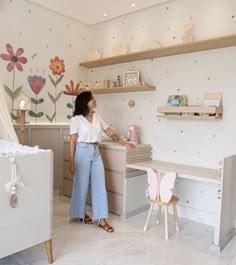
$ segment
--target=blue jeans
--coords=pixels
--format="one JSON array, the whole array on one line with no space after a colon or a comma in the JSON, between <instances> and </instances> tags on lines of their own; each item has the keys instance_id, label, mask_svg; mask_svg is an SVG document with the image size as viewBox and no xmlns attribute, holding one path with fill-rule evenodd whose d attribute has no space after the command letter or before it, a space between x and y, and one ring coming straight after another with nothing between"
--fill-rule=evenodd
<instances>
[{"instance_id":1,"label":"blue jeans","mask_svg":"<svg viewBox=\"0 0 236 265\"><path fill-rule=\"evenodd\" d=\"M73 188L70 207L70 211L69 216L71 216L83 218L86 213L86 203L89 183L90 181L91 189L92 203L93 219L108 218L108 211L107 194L105 186L105 175L103 163L101 156L99 151L98 144L91 144L78 142L76 146L75 157L75 172L73 182Z\"/></svg>"}]
</instances>

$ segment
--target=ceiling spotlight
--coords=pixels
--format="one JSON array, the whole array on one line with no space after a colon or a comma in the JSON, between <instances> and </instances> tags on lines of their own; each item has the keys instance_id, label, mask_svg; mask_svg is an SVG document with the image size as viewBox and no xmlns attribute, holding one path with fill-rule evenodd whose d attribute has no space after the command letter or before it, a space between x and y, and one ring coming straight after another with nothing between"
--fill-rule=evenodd
<instances>
[{"instance_id":1,"label":"ceiling spotlight","mask_svg":"<svg viewBox=\"0 0 236 265\"><path fill-rule=\"evenodd\" d=\"M104 13L105 18L107 16L109 15L106 13Z\"/></svg>"},{"instance_id":2,"label":"ceiling spotlight","mask_svg":"<svg viewBox=\"0 0 236 265\"><path fill-rule=\"evenodd\" d=\"M132 4L129 6L134 7L135 7L135 4Z\"/></svg>"}]
</instances>

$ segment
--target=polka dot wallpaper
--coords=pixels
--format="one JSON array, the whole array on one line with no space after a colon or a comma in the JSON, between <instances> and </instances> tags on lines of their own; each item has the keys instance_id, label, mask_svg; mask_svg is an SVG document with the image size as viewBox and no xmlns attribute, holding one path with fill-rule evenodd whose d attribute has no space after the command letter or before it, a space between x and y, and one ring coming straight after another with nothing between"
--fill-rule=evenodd
<instances>
[{"instance_id":1,"label":"polka dot wallpaper","mask_svg":"<svg viewBox=\"0 0 236 265\"><path fill-rule=\"evenodd\" d=\"M106 121L112 124L112 127L122 135L127 136L127 129L129 124L137 124L139 128L139 138L142 143L151 144L153 148L153 159L212 168L218 168L218 162L226 156L236 154L236 130L235 115L236 81L235 77L236 61L236 47L158 58L142 61L120 64L88 70L89 80L109 79L116 81L119 74L122 78L123 71L140 71L141 82L155 86L157 91L103 95L97 95L98 109ZM168 2L158 6L94 26L92 30L93 46L90 50L97 50L101 52L103 57L112 56L112 45L127 45L130 52L140 51L147 40L157 41L163 47L182 43L182 39L184 35L184 26L191 23L193 27L192 32L193 40L200 40L228 35L236 33L236 2L232 0L201 0L197 1L191 0L180 0ZM174 191L180 198L179 215L196 221L213 225L218 203L217 194L218 186L184 179L179 179ZM169 95L183 94L188 96L189 105L199 105L203 103L204 93L223 92L223 120L168 120L157 117L157 107L165 106ZM130 108L127 103L131 100L135 101L135 106Z\"/></svg>"},{"instance_id":2,"label":"polka dot wallpaper","mask_svg":"<svg viewBox=\"0 0 236 265\"><path fill-rule=\"evenodd\" d=\"M0 30L1 34L0 47L0 54L7 54L6 45L10 43L16 55L21 56L22 47L24 51L23 55L28 60L22 65L23 70L16 69L11 71L7 70L8 63L1 55L0 66L0 83L6 86L13 92L20 88L28 95L34 99L34 112L36 116L27 116L27 121L39 123L56 123L54 114L56 109L57 123L69 123L73 98L63 93L67 84L67 91L74 91L80 80L88 80L92 81L109 79L117 82L118 75L122 79L124 71L139 71L141 83L155 86L157 91L96 95L98 110L105 121L123 136L127 136L129 124L137 124L139 128L139 138L140 142L152 145L154 159L206 167L218 168L218 162L226 156L236 154L236 125L235 120L236 106L235 102L236 96L236 47L213 50L114 65L91 69L79 67L78 62L87 61L90 53L96 50L104 57L111 56L115 47L128 48L129 52L141 51L148 41L152 41L152 45L158 43L163 47L182 43L186 24L193 24L192 35L194 41L227 35L236 34L236 0L175 0L93 26L88 26L39 7L22 0L1 0ZM189 105L199 105L203 103L204 93L223 92L223 120L167 120L157 117L157 107L165 106L169 95L183 94L188 96ZM194 219L211 224L216 210L216 193L218 189L217 185L207 185L197 182L187 181L181 178L176 185L176 192L181 198L182 211L180 215L185 216L189 215ZM60 75L54 74L49 67L53 59L63 60L64 68ZM38 83L29 84L28 79L42 83L43 87L39 87ZM196 206L193 199L197 196L200 203ZM9 109L11 105L11 98L7 95ZM135 103L130 107L130 101ZM199 213L194 216L194 211Z\"/></svg>"},{"instance_id":3,"label":"polka dot wallpaper","mask_svg":"<svg viewBox=\"0 0 236 265\"><path fill-rule=\"evenodd\" d=\"M217 167L219 161L223 157L236 152L236 141L231 132L236 130L236 125L232 122L234 118L234 101L236 82L234 76L234 71L236 63L233 56L236 52L236 47L227 48L153 59L107 66L88 70L89 80L109 79L116 81L119 74L122 78L124 71L139 71L141 80L145 84L156 86L157 91L103 95L97 95L98 103L98 108L105 120L112 122L114 129L118 130L122 135L126 135L128 125L134 123L138 124L140 131L140 142L149 143L153 146L153 159L166 160L176 162L180 162L208 167ZM185 24L193 24L192 34L194 41L228 35L236 33L236 21L234 17L236 10L236 3L232 0L223 1L219 0L196 1L180 0L166 3L94 26L92 30L93 46L91 50L95 49L101 52L103 57L112 56L112 45L127 45L130 52L141 51L144 43L149 40L155 40L163 47L182 43ZM168 95L183 94L188 96L189 105L199 105L203 103L204 93L222 92L224 109L223 120L218 121L174 120L161 119L157 117L157 106L166 106ZM131 109L127 103L131 100L135 100L135 106ZM231 135L231 139L227 138Z\"/></svg>"}]
</instances>

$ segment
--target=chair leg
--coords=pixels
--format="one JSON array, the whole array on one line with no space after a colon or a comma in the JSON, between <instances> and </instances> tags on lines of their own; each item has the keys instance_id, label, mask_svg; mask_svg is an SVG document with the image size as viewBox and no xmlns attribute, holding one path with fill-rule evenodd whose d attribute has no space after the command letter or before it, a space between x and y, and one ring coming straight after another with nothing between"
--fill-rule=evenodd
<instances>
[{"instance_id":1,"label":"chair leg","mask_svg":"<svg viewBox=\"0 0 236 265\"><path fill-rule=\"evenodd\" d=\"M177 212L177 208L175 203L173 206L174 217L176 226L176 230L178 233L180 229L179 226L179 222Z\"/></svg>"},{"instance_id":2,"label":"chair leg","mask_svg":"<svg viewBox=\"0 0 236 265\"><path fill-rule=\"evenodd\" d=\"M161 215L162 205L159 205L158 208L157 216L157 220L156 223L159 224L160 223L160 219Z\"/></svg>"},{"instance_id":3,"label":"chair leg","mask_svg":"<svg viewBox=\"0 0 236 265\"><path fill-rule=\"evenodd\" d=\"M168 239L168 206L165 206L165 239Z\"/></svg>"},{"instance_id":4,"label":"chair leg","mask_svg":"<svg viewBox=\"0 0 236 265\"><path fill-rule=\"evenodd\" d=\"M147 230L151 215L154 205L154 203L151 203L149 210L149 212L145 223L144 230L145 232Z\"/></svg>"}]
</instances>

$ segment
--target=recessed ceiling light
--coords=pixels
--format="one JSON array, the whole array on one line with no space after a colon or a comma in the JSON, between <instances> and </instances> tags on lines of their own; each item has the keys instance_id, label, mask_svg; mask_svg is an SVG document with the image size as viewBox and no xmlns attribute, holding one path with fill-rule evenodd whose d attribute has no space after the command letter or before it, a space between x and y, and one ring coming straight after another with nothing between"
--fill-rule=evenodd
<instances>
[{"instance_id":1,"label":"recessed ceiling light","mask_svg":"<svg viewBox=\"0 0 236 265\"><path fill-rule=\"evenodd\" d=\"M104 13L105 18L107 16L109 15L106 13Z\"/></svg>"},{"instance_id":2,"label":"recessed ceiling light","mask_svg":"<svg viewBox=\"0 0 236 265\"><path fill-rule=\"evenodd\" d=\"M129 5L132 7L133 7L137 6L134 4Z\"/></svg>"}]
</instances>

